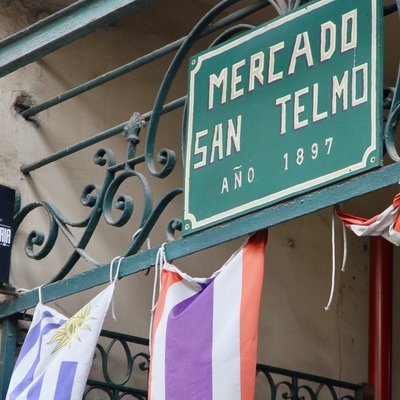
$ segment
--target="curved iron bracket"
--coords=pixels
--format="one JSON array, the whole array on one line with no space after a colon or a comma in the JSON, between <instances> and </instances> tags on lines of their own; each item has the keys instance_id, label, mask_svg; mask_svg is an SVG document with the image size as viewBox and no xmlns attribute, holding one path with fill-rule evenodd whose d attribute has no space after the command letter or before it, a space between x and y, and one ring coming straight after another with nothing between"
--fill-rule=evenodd
<instances>
[{"instance_id":1,"label":"curved iron bracket","mask_svg":"<svg viewBox=\"0 0 400 400\"><path fill-rule=\"evenodd\" d=\"M384 139L386 147L387 152L392 160L396 162L400 162L400 157L397 151L396 146L396 132L398 125L400 117L400 64L399 67L396 85L394 89L390 109L385 128L384 133ZM400 0L396 0L397 4L398 11L400 17Z\"/></svg>"}]
</instances>

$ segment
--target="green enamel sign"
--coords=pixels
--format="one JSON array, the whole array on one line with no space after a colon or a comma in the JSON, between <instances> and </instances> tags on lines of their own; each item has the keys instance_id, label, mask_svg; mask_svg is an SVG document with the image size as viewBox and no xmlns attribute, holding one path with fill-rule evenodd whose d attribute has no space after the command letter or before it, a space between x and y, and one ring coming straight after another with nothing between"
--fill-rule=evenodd
<instances>
[{"instance_id":1,"label":"green enamel sign","mask_svg":"<svg viewBox=\"0 0 400 400\"><path fill-rule=\"evenodd\" d=\"M219 223L379 166L382 160L382 3L378 0L320 0L307 5L220 45L194 56L190 61L188 99L187 103L183 232L187 234Z\"/></svg>"}]
</instances>

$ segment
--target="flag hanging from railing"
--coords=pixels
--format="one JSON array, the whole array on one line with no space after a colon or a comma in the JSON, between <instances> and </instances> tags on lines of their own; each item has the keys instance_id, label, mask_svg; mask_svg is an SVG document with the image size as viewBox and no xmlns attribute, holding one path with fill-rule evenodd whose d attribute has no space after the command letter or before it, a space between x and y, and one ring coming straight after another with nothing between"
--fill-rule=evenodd
<instances>
[{"instance_id":1,"label":"flag hanging from railing","mask_svg":"<svg viewBox=\"0 0 400 400\"><path fill-rule=\"evenodd\" d=\"M82 400L88 376L91 366L97 342L106 313L113 296L114 284L111 284L84 307L69 319L55 310L39 302L35 310L31 326L24 341L11 378L6 400Z\"/></svg>"},{"instance_id":2,"label":"flag hanging from railing","mask_svg":"<svg viewBox=\"0 0 400 400\"><path fill-rule=\"evenodd\" d=\"M357 236L381 236L397 246L400 246L400 193L395 196L395 197L391 205L381 213L369 219L355 216L338 211L337 212L338 217L344 222L345 226L353 231Z\"/></svg>"},{"instance_id":3,"label":"flag hanging from railing","mask_svg":"<svg viewBox=\"0 0 400 400\"><path fill-rule=\"evenodd\" d=\"M255 383L259 311L263 278L265 245L267 238L267 231L254 234L243 247L229 259L223 267L209 278L192 278L169 263L162 265L161 288L153 321L149 383L149 400L253 400Z\"/></svg>"}]
</instances>

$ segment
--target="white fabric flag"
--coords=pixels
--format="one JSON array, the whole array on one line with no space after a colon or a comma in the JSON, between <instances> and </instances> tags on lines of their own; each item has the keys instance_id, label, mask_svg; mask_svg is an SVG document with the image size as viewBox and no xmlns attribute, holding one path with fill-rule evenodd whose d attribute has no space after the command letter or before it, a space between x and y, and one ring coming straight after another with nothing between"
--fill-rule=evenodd
<instances>
[{"instance_id":1,"label":"white fabric flag","mask_svg":"<svg viewBox=\"0 0 400 400\"><path fill-rule=\"evenodd\" d=\"M162 266L161 288L153 320L151 361L149 375L149 400L253 400L255 392L258 321L263 279L265 247L267 239L267 231L255 233L241 249L232 256L222 267L209 278L194 278L182 272L172 264L166 263Z\"/></svg>"},{"instance_id":2,"label":"white fabric flag","mask_svg":"<svg viewBox=\"0 0 400 400\"><path fill-rule=\"evenodd\" d=\"M106 313L112 299L115 285L115 281L69 319L55 310L41 303L37 305L34 313L33 320L22 347L11 378L6 400L82 400L83 395L91 366L96 346Z\"/></svg>"},{"instance_id":3,"label":"white fabric flag","mask_svg":"<svg viewBox=\"0 0 400 400\"><path fill-rule=\"evenodd\" d=\"M391 205L381 213L369 219L348 214L337 210L338 217L342 220L346 227L353 231L357 236L381 236L390 242L397 246L400 246L400 193L395 196Z\"/></svg>"}]
</instances>

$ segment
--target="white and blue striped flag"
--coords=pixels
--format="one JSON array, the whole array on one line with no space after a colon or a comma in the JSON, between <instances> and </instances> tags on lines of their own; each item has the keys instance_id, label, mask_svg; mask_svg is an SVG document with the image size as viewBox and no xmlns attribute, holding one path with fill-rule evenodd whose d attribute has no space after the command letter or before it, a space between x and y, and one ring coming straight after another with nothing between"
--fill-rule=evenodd
<instances>
[{"instance_id":1,"label":"white and blue striped flag","mask_svg":"<svg viewBox=\"0 0 400 400\"><path fill-rule=\"evenodd\" d=\"M98 339L106 313L112 300L115 283L113 282L90 302L69 319L55 310L39 302L35 310L32 323L22 347L13 372L7 395L5 400L81 400L83 396Z\"/></svg>"}]
</instances>

